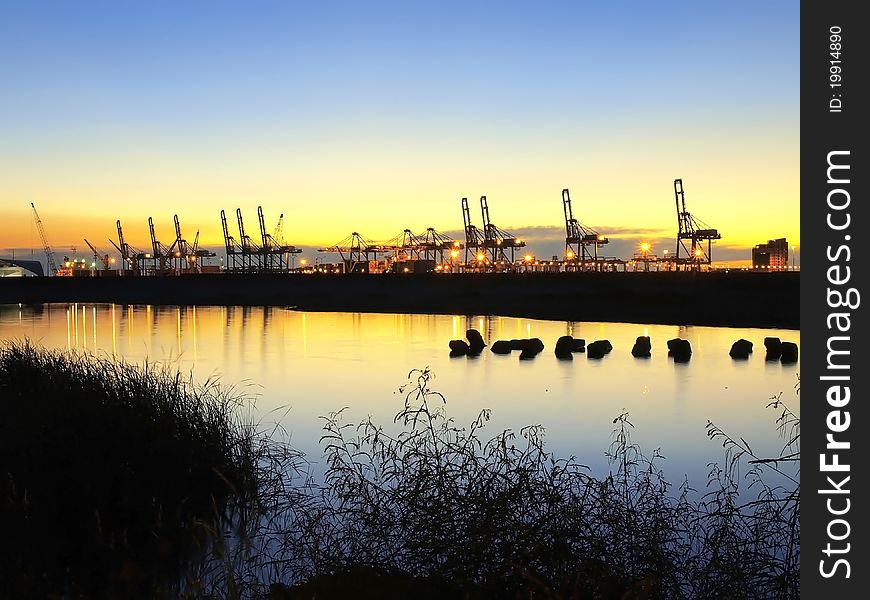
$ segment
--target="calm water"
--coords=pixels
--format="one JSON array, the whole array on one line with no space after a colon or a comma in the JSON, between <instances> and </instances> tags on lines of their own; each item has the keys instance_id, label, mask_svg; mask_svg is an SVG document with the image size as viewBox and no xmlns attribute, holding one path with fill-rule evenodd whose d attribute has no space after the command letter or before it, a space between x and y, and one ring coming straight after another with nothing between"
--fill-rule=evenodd
<instances>
[{"instance_id":1,"label":"calm water","mask_svg":"<svg viewBox=\"0 0 870 600\"><path fill-rule=\"evenodd\" d=\"M686 474L695 487L704 485L708 462L722 460L722 448L704 435L708 418L735 436L743 436L758 453L775 454L782 443L775 431L776 412L764 406L780 391L796 413L799 405L793 390L800 366L764 362L763 337L772 335L799 343L799 331L576 322L571 323L512 318L390 314L308 313L264 307L170 307L54 304L38 308L0 307L0 339L30 339L49 347L82 350L138 362L147 359L170 364L202 380L213 375L256 399L256 413L264 423L279 422L287 431L294 446L305 451L313 462L319 462L320 415L347 406L350 420L370 416L388 425L403 402L397 391L411 368L430 367L435 375L432 387L446 395L448 412L460 425L470 422L483 407L493 409L489 432L536 423L546 426L549 448L560 455L572 454L599 473L607 466L604 452L609 445L613 418L626 408L635 427L634 440L650 451L658 447L668 460L663 465L670 479L678 484ZM518 353L500 357L487 351L477 358L448 358L448 340L462 337L469 326L479 329L487 340L539 336L548 348L533 361L518 361ZM567 333L590 341L606 338L613 342L614 352L598 362L578 353L573 361L558 361L551 351L556 338ZM665 341L678 336L691 340L694 353L690 364L674 364L667 356ZM748 361L732 361L727 353L733 341L742 337L755 343L755 352ZM654 346L651 359L634 359L629 352L637 335L650 335Z\"/></svg>"}]
</instances>

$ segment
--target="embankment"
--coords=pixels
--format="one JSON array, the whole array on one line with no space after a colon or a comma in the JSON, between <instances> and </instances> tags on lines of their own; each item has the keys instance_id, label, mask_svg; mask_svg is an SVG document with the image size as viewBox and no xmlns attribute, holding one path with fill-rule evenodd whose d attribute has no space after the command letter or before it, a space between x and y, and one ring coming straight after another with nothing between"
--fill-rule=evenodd
<instances>
[{"instance_id":1,"label":"embankment","mask_svg":"<svg viewBox=\"0 0 870 600\"><path fill-rule=\"evenodd\" d=\"M287 306L309 311L384 312L451 314L487 314L556 320L626 322L744 327L767 327L799 329L799 273L764 273L742 272L691 273L663 272L659 273L447 274L382 275L237 275L223 274L173 277L41 278L3 279L0 283L0 303L94 302L99 303L170 305L262 305Z\"/></svg>"}]
</instances>

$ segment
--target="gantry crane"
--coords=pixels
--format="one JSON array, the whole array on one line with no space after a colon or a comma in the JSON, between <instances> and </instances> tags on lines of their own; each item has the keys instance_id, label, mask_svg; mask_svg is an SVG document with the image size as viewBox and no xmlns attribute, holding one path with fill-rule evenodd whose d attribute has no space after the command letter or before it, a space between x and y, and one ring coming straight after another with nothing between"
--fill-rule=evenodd
<instances>
[{"instance_id":1,"label":"gantry crane","mask_svg":"<svg viewBox=\"0 0 870 600\"><path fill-rule=\"evenodd\" d=\"M465 235L465 265L469 266L473 263L480 266L485 264L486 256L486 251L484 243L484 235L472 222L467 198L463 197L461 201Z\"/></svg>"},{"instance_id":2,"label":"gantry crane","mask_svg":"<svg viewBox=\"0 0 870 600\"><path fill-rule=\"evenodd\" d=\"M152 217L148 217L149 230L152 247L152 252L150 256L146 253L145 259L151 259L153 266L153 272L156 274L167 274L173 258L173 252L175 248L177 240L169 247L157 240Z\"/></svg>"},{"instance_id":3,"label":"gantry crane","mask_svg":"<svg viewBox=\"0 0 870 600\"><path fill-rule=\"evenodd\" d=\"M197 230L194 243L192 245L182 236L179 218L176 213L174 220L176 235L174 246L176 248L174 258L175 266L178 271L185 270L189 272L201 272L201 259L217 256L215 253L205 249L199 249L198 245L199 235L199 231Z\"/></svg>"},{"instance_id":4,"label":"gantry crane","mask_svg":"<svg viewBox=\"0 0 870 600\"><path fill-rule=\"evenodd\" d=\"M46 256L49 277L57 274L58 269L54 254L50 246L44 227L33 202L31 203L33 214L39 235L43 244L43 249Z\"/></svg>"},{"instance_id":5,"label":"gantry crane","mask_svg":"<svg viewBox=\"0 0 870 600\"><path fill-rule=\"evenodd\" d=\"M520 248L525 246L525 242L509 233L500 229L490 221L488 205L486 196L481 196L480 200L484 229L484 247L489 253L492 267L513 265L515 258L515 249ZM511 255L508 258L508 249Z\"/></svg>"},{"instance_id":6,"label":"gantry crane","mask_svg":"<svg viewBox=\"0 0 870 600\"><path fill-rule=\"evenodd\" d=\"M695 218L686 209L682 179L674 179L674 186L678 224L678 229L676 241L676 259L677 269L681 263L687 268L700 269L702 264L712 264L712 241L721 239L721 234L715 229ZM703 242L707 242L705 250ZM688 247L686 241L691 242Z\"/></svg>"},{"instance_id":7,"label":"gantry crane","mask_svg":"<svg viewBox=\"0 0 870 600\"><path fill-rule=\"evenodd\" d=\"M421 257L425 260L432 260L440 263L444 263L444 252L448 250L451 254L451 257L455 259L463 248L463 244L454 240L448 236L437 231L433 227L428 227L424 236L417 236L418 250Z\"/></svg>"},{"instance_id":8,"label":"gantry crane","mask_svg":"<svg viewBox=\"0 0 870 600\"><path fill-rule=\"evenodd\" d=\"M345 273L367 272L370 261L377 260L378 255L390 254L394 249L392 245L376 243L363 237L357 232L352 232L352 234L332 246L319 248L317 252L331 252L338 253L342 261Z\"/></svg>"},{"instance_id":9,"label":"gantry crane","mask_svg":"<svg viewBox=\"0 0 870 600\"><path fill-rule=\"evenodd\" d=\"M120 220L116 220L116 224L118 236L118 243L116 244L113 240L109 240L112 245L117 249L121 256L124 269L131 269L134 275L138 275L142 274L142 265L144 264L146 253L131 246L125 241L122 226Z\"/></svg>"},{"instance_id":10,"label":"gantry crane","mask_svg":"<svg viewBox=\"0 0 870 600\"><path fill-rule=\"evenodd\" d=\"M585 270L587 266L587 260L592 261L592 268L596 269L600 267L598 253L599 246L609 243L608 237L583 225L573 216L572 206L569 189L562 189L563 210L565 219L566 231L565 257L567 266L575 268L579 266L580 270Z\"/></svg>"},{"instance_id":11,"label":"gantry crane","mask_svg":"<svg viewBox=\"0 0 870 600\"><path fill-rule=\"evenodd\" d=\"M236 271L239 267L239 262L242 250L241 245L229 233L225 211L222 209L220 212L222 228L225 244L227 259L227 269L230 271Z\"/></svg>"},{"instance_id":12,"label":"gantry crane","mask_svg":"<svg viewBox=\"0 0 870 600\"><path fill-rule=\"evenodd\" d=\"M301 253L301 249L299 249L294 246L284 244L282 239L283 223L283 212L279 218L278 224L275 229L275 234L269 234L266 230L265 221L262 206L258 206L258 217L262 243L261 251L262 261L262 269L269 272L286 271L290 269L290 263L289 259L290 255Z\"/></svg>"},{"instance_id":13,"label":"gantry crane","mask_svg":"<svg viewBox=\"0 0 870 600\"><path fill-rule=\"evenodd\" d=\"M239 240L241 248L242 268L243 272L256 272L259 268L259 259L255 265L255 256L258 256L260 252L260 247L252 241L251 237L245 233L245 231L241 209L237 208L236 213L239 232Z\"/></svg>"}]
</instances>

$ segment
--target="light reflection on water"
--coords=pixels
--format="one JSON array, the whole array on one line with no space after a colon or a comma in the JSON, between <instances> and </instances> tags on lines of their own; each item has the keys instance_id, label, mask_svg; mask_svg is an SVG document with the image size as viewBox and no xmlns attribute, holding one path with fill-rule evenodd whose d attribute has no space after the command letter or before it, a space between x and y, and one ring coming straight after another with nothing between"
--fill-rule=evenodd
<instances>
[{"instance_id":1,"label":"light reflection on water","mask_svg":"<svg viewBox=\"0 0 870 600\"><path fill-rule=\"evenodd\" d=\"M686 474L695 487L703 487L708 462L722 460L722 446L707 439L704 428L708 418L734 436L743 436L757 453L776 454L783 442L776 436L774 410L764 408L770 398L781 392L796 413L800 405L793 391L800 366L764 362L763 337L771 335L800 343L800 331L549 321L502 317L339 313L304 313L270 307L72 305L57 304L38 307L5 307L0 310L0 339L27 337L48 347L82 350L138 362L146 359L168 363L202 380L214 376L257 399L257 414L267 424L278 418L295 445L317 462L321 415L347 406L350 420L370 416L388 426L403 401L396 391L412 368L430 367L434 373L433 387L447 396L449 413L459 425L469 423L483 407L493 409L489 432L541 422L546 428L549 447L560 455L572 454L599 473L605 466L613 419L625 408L635 426L634 439L649 452L658 447L667 458L664 471L678 484ZM447 344L471 327L479 329L487 341L534 336L543 340L548 348L533 361L519 361L516 353L501 357L486 351L478 358L449 358ZM557 337L567 334L591 340L609 338L614 352L598 362L578 353L573 361L557 361L551 350ZM675 364L666 355L665 341L676 336L691 340L694 353L689 364ZM755 343L755 352L748 361L732 361L727 353L733 341L742 337ZM634 359L629 352L637 335L650 335L654 349L651 359Z\"/></svg>"}]
</instances>

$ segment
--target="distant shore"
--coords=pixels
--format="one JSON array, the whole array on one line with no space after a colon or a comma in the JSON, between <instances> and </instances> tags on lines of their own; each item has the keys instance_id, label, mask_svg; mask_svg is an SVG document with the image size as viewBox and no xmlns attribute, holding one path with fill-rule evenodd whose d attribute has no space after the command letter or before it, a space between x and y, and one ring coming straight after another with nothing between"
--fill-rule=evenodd
<instances>
[{"instance_id":1,"label":"distant shore","mask_svg":"<svg viewBox=\"0 0 870 600\"><path fill-rule=\"evenodd\" d=\"M64 302L169 305L260 305L283 306L309 311L378 312L452 314L485 314L554 320L799 329L799 272L759 273L741 272L693 273L660 272L642 273L417 274L409 275L236 275L224 274L166 277L7 278L0 281L0 304L34 304Z\"/></svg>"}]
</instances>

